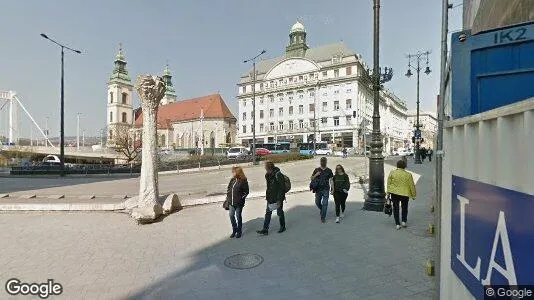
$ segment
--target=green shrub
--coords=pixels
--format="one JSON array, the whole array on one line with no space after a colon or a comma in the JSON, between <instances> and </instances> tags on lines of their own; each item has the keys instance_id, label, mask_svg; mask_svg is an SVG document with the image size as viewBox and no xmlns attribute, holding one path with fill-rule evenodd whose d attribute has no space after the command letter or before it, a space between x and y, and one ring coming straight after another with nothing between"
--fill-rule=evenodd
<instances>
[{"instance_id":1,"label":"green shrub","mask_svg":"<svg viewBox=\"0 0 534 300\"><path fill-rule=\"evenodd\" d=\"M313 156L311 155L306 155L298 153L284 153L282 154L273 154L267 155L263 157L263 160L267 160L271 161L276 164L277 163L281 163L285 162L303 160L313 158Z\"/></svg>"}]
</instances>

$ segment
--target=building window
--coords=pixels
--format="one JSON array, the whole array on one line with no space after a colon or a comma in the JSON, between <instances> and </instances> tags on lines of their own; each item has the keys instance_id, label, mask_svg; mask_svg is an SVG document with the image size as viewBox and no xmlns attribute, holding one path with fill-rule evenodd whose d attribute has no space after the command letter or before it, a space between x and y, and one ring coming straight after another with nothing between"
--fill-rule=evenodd
<instances>
[{"instance_id":1,"label":"building window","mask_svg":"<svg viewBox=\"0 0 534 300\"><path fill-rule=\"evenodd\" d=\"M275 130L275 126L274 123L270 123L269 125L270 127L270 131L274 131Z\"/></svg>"},{"instance_id":2,"label":"building window","mask_svg":"<svg viewBox=\"0 0 534 300\"><path fill-rule=\"evenodd\" d=\"M327 91L323 92L323 96L327 96L329 94L326 92Z\"/></svg>"},{"instance_id":3,"label":"building window","mask_svg":"<svg viewBox=\"0 0 534 300\"><path fill-rule=\"evenodd\" d=\"M313 127L311 128L315 127L315 120L313 119L309 119L309 123L310 127Z\"/></svg>"},{"instance_id":4,"label":"building window","mask_svg":"<svg viewBox=\"0 0 534 300\"><path fill-rule=\"evenodd\" d=\"M313 90L309 90L309 93L310 97L316 96L315 95L315 91Z\"/></svg>"},{"instance_id":5,"label":"building window","mask_svg":"<svg viewBox=\"0 0 534 300\"><path fill-rule=\"evenodd\" d=\"M279 109L279 116L283 116L283 109L281 106Z\"/></svg>"},{"instance_id":6,"label":"building window","mask_svg":"<svg viewBox=\"0 0 534 300\"><path fill-rule=\"evenodd\" d=\"M327 123L327 119L328 118L325 117L321 118L321 122L322 124L326 124Z\"/></svg>"},{"instance_id":7,"label":"building window","mask_svg":"<svg viewBox=\"0 0 534 300\"><path fill-rule=\"evenodd\" d=\"M269 111L269 115L271 118L274 117L274 109L270 109Z\"/></svg>"},{"instance_id":8,"label":"building window","mask_svg":"<svg viewBox=\"0 0 534 300\"><path fill-rule=\"evenodd\" d=\"M314 112L315 110L315 104L309 104L309 110L310 112Z\"/></svg>"},{"instance_id":9,"label":"building window","mask_svg":"<svg viewBox=\"0 0 534 300\"><path fill-rule=\"evenodd\" d=\"M113 138L113 132L111 129L109 132L109 139L112 140Z\"/></svg>"},{"instance_id":10,"label":"building window","mask_svg":"<svg viewBox=\"0 0 534 300\"><path fill-rule=\"evenodd\" d=\"M351 89L349 88L345 90L347 91L345 92L350 93L351 91Z\"/></svg>"},{"instance_id":11,"label":"building window","mask_svg":"<svg viewBox=\"0 0 534 300\"><path fill-rule=\"evenodd\" d=\"M339 90L335 90L334 93L335 94L339 94Z\"/></svg>"},{"instance_id":12,"label":"building window","mask_svg":"<svg viewBox=\"0 0 534 300\"><path fill-rule=\"evenodd\" d=\"M261 82L259 86L261 91L263 91L264 87L263 83L262 84Z\"/></svg>"},{"instance_id":13,"label":"building window","mask_svg":"<svg viewBox=\"0 0 534 300\"><path fill-rule=\"evenodd\" d=\"M339 117L335 117L333 118L334 122L334 126L339 126Z\"/></svg>"},{"instance_id":14,"label":"building window","mask_svg":"<svg viewBox=\"0 0 534 300\"><path fill-rule=\"evenodd\" d=\"M339 110L339 101L334 101L334 109L335 111Z\"/></svg>"},{"instance_id":15,"label":"building window","mask_svg":"<svg viewBox=\"0 0 534 300\"><path fill-rule=\"evenodd\" d=\"M254 125L251 125L251 131L253 134L254 130Z\"/></svg>"},{"instance_id":16,"label":"building window","mask_svg":"<svg viewBox=\"0 0 534 300\"><path fill-rule=\"evenodd\" d=\"M259 131L262 132L264 131L264 125L265 124L261 123L259 125Z\"/></svg>"},{"instance_id":17,"label":"building window","mask_svg":"<svg viewBox=\"0 0 534 300\"><path fill-rule=\"evenodd\" d=\"M303 75L299 76L299 82L302 82L303 80L303 76L301 76Z\"/></svg>"},{"instance_id":18,"label":"building window","mask_svg":"<svg viewBox=\"0 0 534 300\"><path fill-rule=\"evenodd\" d=\"M325 112L327 111L328 107L328 103L327 102L323 102L322 107L322 111Z\"/></svg>"},{"instance_id":19,"label":"building window","mask_svg":"<svg viewBox=\"0 0 534 300\"><path fill-rule=\"evenodd\" d=\"M350 99L346 99L346 108L347 110L352 108L352 100Z\"/></svg>"},{"instance_id":20,"label":"building window","mask_svg":"<svg viewBox=\"0 0 534 300\"><path fill-rule=\"evenodd\" d=\"M293 115L293 106L290 106L289 109L289 115Z\"/></svg>"},{"instance_id":21,"label":"building window","mask_svg":"<svg viewBox=\"0 0 534 300\"><path fill-rule=\"evenodd\" d=\"M337 78L339 77L339 69L335 69L337 70L334 70L334 77Z\"/></svg>"},{"instance_id":22,"label":"building window","mask_svg":"<svg viewBox=\"0 0 534 300\"><path fill-rule=\"evenodd\" d=\"M263 119L264 117L264 111L262 110L260 110L260 119Z\"/></svg>"},{"instance_id":23,"label":"building window","mask_svg":"<svg viewBox=\"0 0 534 300\"><path fill-rule=\"evenodd\" d=\"M264 99L262 96L260 99L260 105L263 105L264 103Z\"/></svg>"},{"instance_id":24,"label":"building window","mask_svg":"<svg viewBox=\"0 0 534 300\"><path fill-rule=\"evenodd\" d=\"M327 71L323 71L325 72L322 72L322 76L323 80L325 78L327 78L327 73L328 75Z\"/></svg>"},{"instance_id":25,"label":"building window","mask_svg":"<svg viewBox=\"0 0 534 300\"><path fill-rule=\"evenodd\" d=\"M245 121L246 119L246 113L245 111L242 115L242 120Z\"/></svg>"},{"instance_id":26,"label":"building window","mask_svg":"<svg viewBox=\"0 0 534 300\"><path fill-rule=\"evenodd\" d=\"M274 101L274 96L273 95L269 95L270 101L272 104Z\"/></svg>"},{"instance_id":27,"label":"building window","mask_svg":"<svg viewBox=\"0 0 534 300\"><path fill-rule=\"evenodd\" d=\"M114 94L113 96L113 92L111 92L109 93L110 99L110 103L113 103L114 99L113 98Z\"/></svg>"},{"instance_id":28,"label":"building window","mask_svg":"<svg viewBox=\"0 0 534 300\"><path fill-rule=\"evenodd\" d=\"M122 104L127 104L127 93L122 93Z\"/></svg>"},{"instance_id":29,"label":"building window","mask_svg":"<svg viewBox=\"0 0 534 300\"><path fill-rule=\"evenodd\" d=\"M246 127L244 124L242 127L242 133L246 133Z\"/></svg>"},{"instance_id":30,"label":"building window","mask_svg":"<svg viewBox=\"0 0 534 300\"><path fill-rule=\"evenodd\" d=\"M348 76L352 75L352 70L351 66L347 66L349 67L346 67L346 75Z\"/></svg>"},{"instance_id":31,"label":"building window","mask_svg":"<svg viewBox=\"0 0 534 300\"><path fill-rule=\"evenodd\" d=\"M243 86L242 89L242 93L246 93L246 86Z\"/></svg>"},{"instance_id":32,"label":"building window","mask_svg":"<svg viewBox=\"0 0 534 300\"><path fill-rule=\"evenodd\" d=\"M304 113L303 106L304 105L299 105L299 114L303 115L302 114Z\"/></svg>"},{"instance_id":33,"label":"building window","mask_svg":"<svg viewBox=\"0 0 534 300\"><path fill-rule=\"evenodd\" d=\"M299 128L302 129L304 128L304 120L299 120Z\"/></svg>"},{"instance_id":34,"label":"building window","mask_svg":"<svg viewBox=\"0 0 534 300\"><path fill-rule=\"evenodd\" d=\"M294 129L294 125L293 121L289 121L289 129L292 130Z\"/></svg>"},{"instance_id":35,"label":"building window","mask_svg":"<svg viewBox=\"0 0 534 300\"><path fill-rule=\"evenodd\" d=\"M348 115L346 117L346 124L349 125L350 125L352 118L352 116Z\"/></svg>"},{"instance_id":36,"label":"building window","mask_svg":"<svg viewBox=\"0 0 534 300\"><path fill-rule=\"evenodd\" d=\"M299 96L298 95L299 99L303 99L303 97L304 97L302 92L298 94L300 95Z\"/></svg>"},{"instance_id":37,"label":"building window","mask_svg":"<svg viewBox=\"0 0 534 300\"><path fill-rule=\"evenodd\" d=\"M112 123L113 121L113 112L110 112L109 115L109 122Z\"/></svg>"},{"instance_id":38,"label":"building window","mask_svg":"<svg viewBox=\"0 0 534 300\"><path fill-rule=\"evenodd\" d=\"M283 122L279 122L278 127L279 130L284 130L284 127Z\"/></svg>"},{"instance_id":39,"label":"building window","mask_svg":"<svg viewBox=\"0 0 534 300\"><path fill-rule=\"evenodd\" d=\"M293 81L293 77L290 77L289 79L289 83L292 83Z\"/></svg>"},{"instance_id":40,"label":"building window","mask_svg":"<svg viewBox=\"0 0 534 300\"><path fill-rule=\"evenodd\" d=\"M123 123L127 123L127 113L125 112L123 112L121 118L122 116L122 121Z\"/></svg>"},{"instance_id":41,"label":"building window","mask_svg":"<svg viewBox=\"0 0 534 300\"><path fill-rule=\"evenodd\" d=\"M246 99L243 99L242 104L245 108L247 103L246 100Z\"/></svg>"}]
</instances>

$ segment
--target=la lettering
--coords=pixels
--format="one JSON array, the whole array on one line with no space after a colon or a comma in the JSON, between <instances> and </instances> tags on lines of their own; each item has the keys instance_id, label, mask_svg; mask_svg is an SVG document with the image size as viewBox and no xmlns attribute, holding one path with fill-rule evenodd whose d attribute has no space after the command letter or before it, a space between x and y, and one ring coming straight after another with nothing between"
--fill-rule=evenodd
<instances>
[{"instance_id":1,"label":"la lettering","mask_svg":"<svg viewBox=\"0 0 534 300\"><path fill-rule=\"evenodd\" d=\"M491 277L494 270L498 271L501 274L507 279L510 285L517 285L517 280L513 260L506 224L505 216L503 211L500 211L497 224L490 258L485 279L480 279L480 272L481 260L478 256L475 266L471 267L465 259L465 215L466 207L469 202L467 198L458 195L457 198L460 202L460 252L456 257L468 271L484 285L491 285ZM495 260L496 251L499 244L500 243L503 250L505 266L504 267L498 264Z\"/></svg>"}]
</instances>

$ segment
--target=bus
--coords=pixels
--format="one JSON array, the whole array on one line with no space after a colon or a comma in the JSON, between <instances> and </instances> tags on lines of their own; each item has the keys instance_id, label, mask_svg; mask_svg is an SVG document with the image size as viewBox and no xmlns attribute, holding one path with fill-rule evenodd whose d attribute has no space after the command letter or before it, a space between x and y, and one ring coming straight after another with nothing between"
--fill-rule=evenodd
<instances>
[{"instance_id":1,"label":"bus","mask_svg":"<svg viewBox=\"0 0 534 300\"><path fill-rule=\"evenodd\" d=\"M288 153L290 152L290 143L288 142L279 142L277 143L256 143L256 149L260 148L264 148L270 150L273 154Z\"/></svg>"},{"instance_id":2,"label":"bus","mask_svg":"<svg viewBox=\"0 0 534 300\"><path fill-rule=\"evenodd\" d=\"M314 146L313 142L308 142L306 143L298 143L297 145L299 149L300 154L307 155L311 155L315 154L313 152ZM327 142L316 142L315 145L315 149L318 150L329 150Z\"/></svg>"}]
</instances>

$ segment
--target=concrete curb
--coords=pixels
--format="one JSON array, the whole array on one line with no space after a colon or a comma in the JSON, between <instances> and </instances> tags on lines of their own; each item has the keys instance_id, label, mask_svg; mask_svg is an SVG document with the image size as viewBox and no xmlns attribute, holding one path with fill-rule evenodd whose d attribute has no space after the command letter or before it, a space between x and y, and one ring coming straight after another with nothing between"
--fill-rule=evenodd
<instances>
[{"instance_id":1,"label":"concrete curb","mask_svg":"<svg viewBox=\"0 0 534 300\"><path fill-rule=\"evenodd\" d=\"M0 211L122 211L126 209L126 201L118 203L45 203L41 204L37 203L16 203L0 204ZM219 195L193 199L185 199L179 201L182 207L191 207L201 205L220 203L224 202L226 198L226 195ZM293 187L288 194L294 194L310 191L308 186ZM254 200L264 198L264 191L250 193L246 200ZM89 199L93 199L95 195L89 195L78 198ZM358 184L358 180L352 180L350 184ZM54 195L58 197L63 195ZM354 188L358 188L356 185Z\"/></svg>"}]
</instances>

